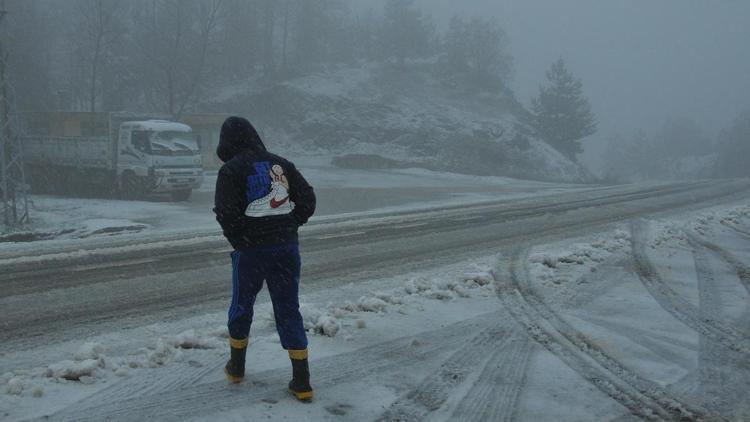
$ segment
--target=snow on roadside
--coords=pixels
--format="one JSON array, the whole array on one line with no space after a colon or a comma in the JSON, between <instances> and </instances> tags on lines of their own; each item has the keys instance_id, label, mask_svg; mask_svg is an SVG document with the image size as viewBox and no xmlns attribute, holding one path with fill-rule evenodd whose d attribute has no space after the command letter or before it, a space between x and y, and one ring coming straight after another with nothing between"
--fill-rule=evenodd
<instances>
[{"instance_id":1,"label":"snow on roadside","mask_svg":"<svg viewBox=\"0 0 750 422\"><path fill-rule=\"evenodd\" d=\"M631 235L627 226L620 225L609 231L577 239L569 239L559 243L542 245L532 248L528 256L528 269L530 278L541 287L550 301L563 301L578 294L577 289L596 278L600 267L604 264L626 259L630 251ZM667 258L673 258L686 253L689 248L688 241L688 232L708 237L728 228L741 232L750 233L750 205L722 206L666 220L651 220L648 248Z\"/></svg>"},{"instance_id":2,"label":"snow on roadside","mask_svg":"<svg viewBox=\"0 0 750 422\"><path fill-rule=\"evenodd\" d=\"M13 265L26 264L30 265L58 261L63 261L78 258L95 258L99 256L104 256L116 254L121 254L134 251L140 251L144 249L144 244L127 244L120 246L102 247L94 249L81 249L64 252L53 252L45 254L28 255L4 259L0 257L0 264L5 265ZM150 249L168 249L177 246L201 245L211 241L220 241L224 239L219 235L197 235L194 237L179 239L148 242L147 247Z\"/></svg>"},{"instance_id":3,"label":"snow on roadside","mask_svg":"<svg viewBox=\"0 0 750 422\"><path fill-rule=\"evenodd\" d=\"M49 413L89 396L110 385L129 378L146 376L148 371L193 363L201 356L211 361L222 362L226 357L227 329L222 325L205 325L199 328L190 327L191 321L176 324L185 329L173 335L161 335L147 339L146 346L125 352L114 342L110 344L98 338L82 339L80 346L64 359L28 369L17 369L0 375L0 408L14 409L9 418L24 418L39 412ZM301 310L308 335L324 342L336 337L342 337L343 341L367 340L369 329L381 330L384 324L404 325L399 319L413 320L413 313L434 312L435 307L454 303L460 308L473 306L458 302L474 300L491 301L494 293L491 283L491 263L495 257L489 257L451 268L402 276L388 281L377 280L337 290L346 292L326 304L315 297L302 296ZM263 353L269 347L278 348L270 303L260 303L257 308L251 343L255 345L255 352ZM217 322L223 318L223 313L204 318ZM363 290L362 286L369 286L369 291ZM156 331L146 328L146 332Z\"/></svg>"},{"instance_id":4,"label":"snow on roadside","mask_svg":"<svg viewBox=\"0 0 750 422\"><path fill-rule=\"evenodd\" d=\"M630 244L630 233L620 227L612 231L572 242L569 240L559 244L547 245L535 248L529 253L528 260L530 278L539 281L552 298L558 300L575 295L578 284L587 283L585 275L595 273L599 265L626 250Z\"/></svg>"},{"instance_id":5,"label":"snow on roadside","mask_svg":"<svg viewBox=\"0 0 750 422\"><path fill-rule=\"evenodd\" d=\"M719 235L723 232L732 231L750 236L750 205L743 204L726 207L718 207L703 211L680 219L662 220L656 220L652 226L652 240L648 247L652 249L665 249L671 247L676 247L681 244L684 246L688 240L688 233L690 233L709 238Z\"/></svg>"},{"instance_id":6,"label":"snow on roadside","mask_svg":"<svg viewBox=\"0 0 750 422\"><path fill-rule=\"evenodd\" d=\"M747 226L750 221L750 205L743 205L726 209L716 210L706 213L697 217L691 224L691 229L699 234L704 235L710 232L714 223L718 223L724 225L737 228L743 226Z\"/></svg>"},{"instance_id":7,"label":"snow on roadside","mask_svg":"<svg viewBox=\"0 0 750 422\"><path fill-rule=\"evenodd\" d=\"M356 325L362 325L360 317L365 313L379 313L402 312L406 309L414 308L419 309L421 303L424 299L443 301L448 301L461 298L469 298L479 295L486 297L491 295L492 291L489 285L492 279L488 267L483 269L478 268L457 278L437 279L425 277L410 278L399 288L387 291L376 291L361 297L355 301L347 300L339 304L329 304L324 308L301 304L300 310L308 333L333 337L337 335L342 328L343 320L355 320ZM270 325L274 322L273 313L269 311L267 320Z\"/></svg>"},{"instance_id":8,"label":"snow on roadside","mask_svg":"<svg viewBox=\"0 0 750 422\"><path fill-rule=\"evenodd\" d=\"M165 336L157 338L150 347L143 348L128 356L109 355L107 347L101 343L88 341L83 343L71 358L50 364L45 367L38 367L31 369L21 369L3 374L0 378L0 382L6 385L6 393L10 395L40 397L44 391L44 387L53 384L64 384L73 385L77 383L88 385L107 380L115 376L119 377L128 375L129 370L141 368L154 368L166 365L173 361L181 361L185 350L200 349L213 349L225 344L225 327L219 329L199 331L190 329L173 336Z\"/></svg>"},{"instance_id":9,"label":"snow on roadside","mask_svg":"<svg viewBox=\"0 0 750 422\"><path fill-rule=\"evenodd\" d=\"M30 195L30 212L31 222L28 231L18 233L12 232L0 237L0 254L7 251L12 252L16 249L28 245L38 248L48 244L61 245L78 242L88 243L95 239L106 240L115 237L131 238L137 236L151 236L155 233L182 231L189 227L191 231L198 229L215 228L215 221L212 214L185 203L116 200L105 198L77 198L46 195Z\"/></svg>"}]
</instances>

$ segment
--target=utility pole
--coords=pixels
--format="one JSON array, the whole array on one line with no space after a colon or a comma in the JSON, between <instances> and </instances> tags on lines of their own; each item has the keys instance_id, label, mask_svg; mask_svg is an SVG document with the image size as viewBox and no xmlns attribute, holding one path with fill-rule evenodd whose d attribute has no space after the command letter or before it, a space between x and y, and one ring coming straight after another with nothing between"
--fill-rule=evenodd
<instances>
[{"instance_id":1,"label":"utility pole","mask_svg":"<svg viewBox=\"0 0 750 422\"><path fill-rule=\"evenodd\" d=\"M13 90L8 77L8 38L5 29L5 24L7 12L5 8L5 0L0 0L0 193L2 201L2 224L7 229L15 229L29 222L28 205L26 194L28 187L25 181L22 144L16 124L13 96Z\"/></svg>"}]
</instances>

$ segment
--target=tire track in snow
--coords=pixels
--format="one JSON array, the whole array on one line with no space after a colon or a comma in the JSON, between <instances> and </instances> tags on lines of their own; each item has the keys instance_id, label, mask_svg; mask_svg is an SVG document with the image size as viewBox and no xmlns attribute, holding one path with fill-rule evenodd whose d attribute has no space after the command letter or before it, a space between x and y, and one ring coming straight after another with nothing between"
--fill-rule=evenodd
<instances>
[{"instance_id":1,"label":"tire track in snow","mask_svg":"<svg viewBox=\"0 0 750 422\"><path fill-rule=\"evenodd\" d=\"M698 307L681 297L663 281L656 268L649 258L646 251L647 243L647 224L644 220L631 222L631 236L632 250L635 262L635 269L642 283L650 294L664 310L668 312L678 320L707 338L733 351L740 352L750 356L750 342L734 328L717 320L713 317L704 319Z\"/></svg>"},{"instance_id":2,"label":"tire track in snow","mask_svg":"<svg viewBox=\"0 0 750 422\"><path fill-rule=\"evenodd\" d=\"M576 294L562 300L561 305L567 308L581 308L619 285L621 281L619 277L614 277L613 274L621 276L627 274L625 267L630 259L619 256L615 256L599 264L596 272L589 272L585 273L571 283L577 285L585 284L586 289L577 290ZM601 274L608 273L608 277L602 279Z\"/></svg>"},{"instance_id":3,"label":"tire track in snow","mask_svg":"<svg viewBox=\"0 0 750 422\"><path fill-rule=\"evenodd\" d=\"M176 390L194 385L207 375L213 373L220 373L226 361L216 359L211 353L207 353L193 359L185 358L189 363L186 368L181 366L178 372L168 366L155 368L143 369L144 373L131 377L124 378L112 385L76 403L76 407L84 408L95 407L101 403L132 399L145 395L159 394L168 391Z\"/></svg>"},{"instance_id":4,"label":"tire track in snow","mask_svg":"<svg viewBox=\"0 0 750 422\"><path fill-rule=\"evenodd\" d=\"M460 401L452 414L451 419L472 422L497 421L511 421L517 419L516 411L519 397L526 384L526 376L529 360L535 344L524 334L514 334L502 349L496 352L484 367L478 379Z\"/></svg>"},{"instance_id":5,"label":"tire track in snow","mask_svg":"<svg viewBox=\"0 0 750 422\"><path fill-rule=\"evenodd\" d=\"M691 371L686 374L675 382L669 385L671 391L673 391L677 394L684 397L697 397L699 393L698 392L698 386L699 382L698 375L697 371ZM700 402L699 399L695 401Z\"/></svg>"},{"instance_id":6,"label":"tire track in snow","mask_svg":"<svg viewBox=\"0 0 750 422\"><path fill-rule=\"evenodd\" d=\"M743 354L727 350L701 335L699 341L698 370L698 385L697 398L704 406L728 417L734 419L738 410L750 408L747 393L750 389L750 370L745 363L748 358ZM719 274L715 265L717 259L711 259L712 253L723 259L729 252L707 242L703 242L692 233L688 233L693 255L698 283L700 319L709 320L719 317L723 306L718 284L726 283L727 276ZM736 323L747 333L749 324L745 312ZM737 271L736 265L730 260L724 259L733 271Z\"/></svg>"},{"instance_id":7,"label":"tire track in snow","mask_svg":"<svg viewBox=\"0 0 750 422\"><path fill-rule=\"evenodd\" d=\"M724 221L720 221L720 225L721 224L728 228L732 230L743 237L750 239L750 232L735 226L734 224L731 224Z\"/></svg>"},{"instance_id":8,"label":"tire track in snow","mask_svg":"<svg viewBox=\"0 0 750 422\"><path fill-rule=\"evenodd\" d=\"M610 331L615 332L628 339L632 342L646 348L665 363L675 363L683 367L688 368L693 367L693 361L691 357L685 356L675 352L671 346L678 346L683 349L693 352L697 352L698 350L695 344L682 341L678 339L659 335L651 331L610 320L594 316L587 315L583 318L589 322Z\"/></svg>"},{"instance_id":9,"label":"tire track in snow","mask_svg":"<svg viewBox=\"0 0 750 422\"><path fill-rule=\"evenodd\" d=\"M693 249L694 254L697 246L699 245L706 249L710 250L716 254L727 263L733 267L739 279L748 293L750 294L750 266L748 266L726 249L699 236L691 231L685 231Z\"/></svg>"},{"instance_id":10,"label":"tire track in snow","mask_svg":"<svg viewBox=\"0 0 750 422\"><path fill-rule=\"evenodd\" d=\"M454 390L469 379L484 364L497 348L502 346L507 340L508 329L501 327L491 327L479 333L442 363L438 369L420 382L417 387L409 391L395 402L376 420L381 421L421 421L429 418L431 413L441 408Z\"/></svg>"},{"instance_id":11,"label":"tire track in snow","mask_svg":"<svg viewBox=\"0 0 750 422\"><path fill-rule=\"evenodd\" d=\"M54 420L96 421L107 420L154 420L167 421L212 414L228 409L236 408L238 403L255 403L268 396L287 396L285 389L290 370L284 367L246 375L246 382L239 385L230 385L224 380L197 385L187 386L154 394L142 395L126 400L102 401L103 396L93 396L85 402L92 405L88 407L81 406L77 403L48 417ZM469 336L488 327L496 327L500 312L493 312L438 329L386 342L345 353L310 361L313 386L321 389L366 378L372 374L403 370L404 366L422 361L442 352L464 344ZM47 416L37 420L48 420Z\"/></svg>"},{"instance_id":12,"label":"tire track in snow","mask_svg":"<svg viewBox=\"0 0 750 422\"><path fill-rule=\"evenodd\" d=\"M703 409L686 404L675 398L654 383L642 378L626 368L591 342L581 333L557 316L532 289L528 282L528 274L525 266L528 256L528 251L517 253L510 263L510 274L502 274L501 266L494 273L498 295L512 315L525 329L530 337L556 356L578 374L605 394L619 403L637 417L649 420L722 420Z\"/></svg>"},{"instance_id":13,"label":"tire track in snow","mask_svg":"<svg viewBox=\"0 0 750 422\"><path fill-rule=\"evenodd\" d=\"M750 296L750 268L728 250L716 244L711 242L691 231L685 231L694 253L696 248L701 247L712 252L725 262L732 267L737 277ZM737 320L741 323L744 322L741 328L745 334L750 334L750 306L746 306L743 316Z\"/></svg>"}]
</instances>

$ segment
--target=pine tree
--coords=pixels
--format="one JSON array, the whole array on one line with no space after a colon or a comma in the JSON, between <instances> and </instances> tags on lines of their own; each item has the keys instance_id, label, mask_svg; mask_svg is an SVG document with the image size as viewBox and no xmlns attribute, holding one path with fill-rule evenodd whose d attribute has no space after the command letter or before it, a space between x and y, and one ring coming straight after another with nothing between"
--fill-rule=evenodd
<instances>
[{"instance_id":1,"label":"pine tree","mask_svg":"<svg viewBox=\"0 0 750 422\"><path fill-rule=\"evenodd\" d=\"M539 96L532 99L532 109L534 116L534 122L538 133L546 142L571 159L575 159L575 154L584 152L579 141L583 138L596 133L596 121L589 102L583 94L581 81L573 76L565 66L564 60L560 57L545 74L550 86L540 87Z\"/></svg>"}]
</instances>

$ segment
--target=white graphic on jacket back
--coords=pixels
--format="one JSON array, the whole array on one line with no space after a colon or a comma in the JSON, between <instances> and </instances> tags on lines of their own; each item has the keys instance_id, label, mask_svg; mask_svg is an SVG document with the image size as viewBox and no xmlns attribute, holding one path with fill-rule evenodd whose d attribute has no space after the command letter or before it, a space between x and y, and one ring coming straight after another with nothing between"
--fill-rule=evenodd
<instances>
[{"instance_id":1,"label":"white graphic on jacket back","mask_svg":"<svg viewBox=\"0 0 750 422\"><path fill-rule=\"evenodd\" d=\"M294 204L289 197L289 184L283 169L280 165L273 165L269 162L254 162L255 174L247 177L247 191L246 193L249 204L244 215L251 217L258 217L289 214L294 208Z\"/></svg>"}]
</instances>

